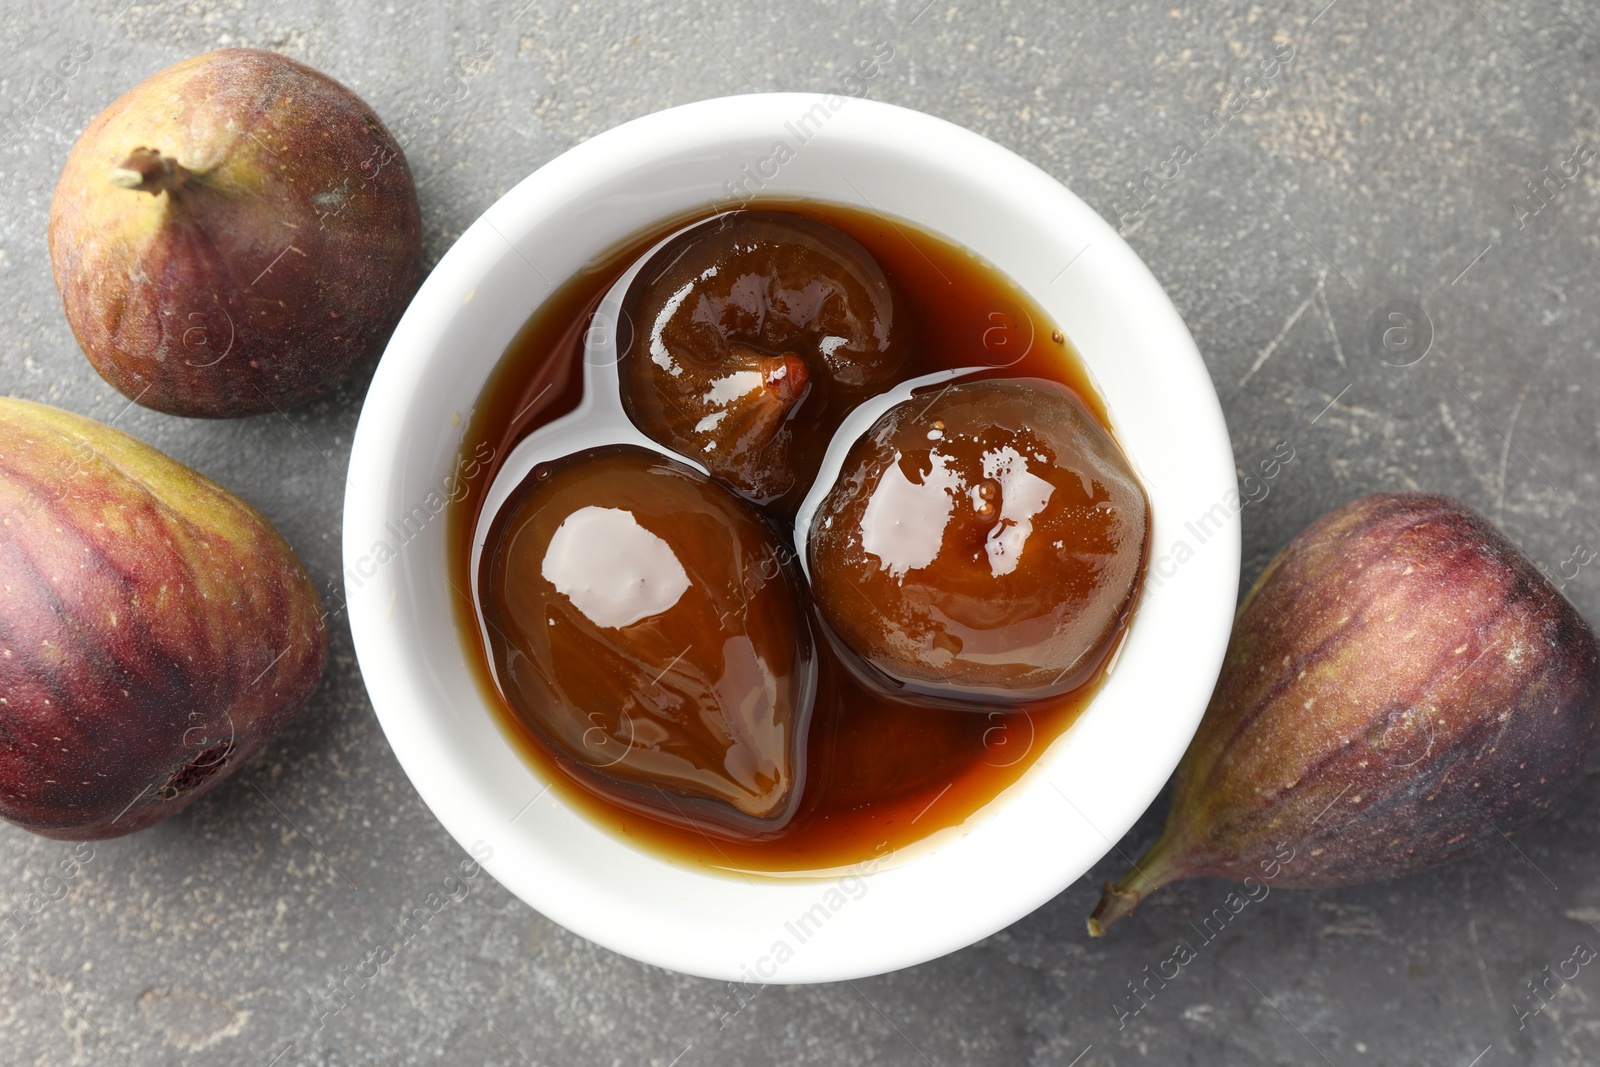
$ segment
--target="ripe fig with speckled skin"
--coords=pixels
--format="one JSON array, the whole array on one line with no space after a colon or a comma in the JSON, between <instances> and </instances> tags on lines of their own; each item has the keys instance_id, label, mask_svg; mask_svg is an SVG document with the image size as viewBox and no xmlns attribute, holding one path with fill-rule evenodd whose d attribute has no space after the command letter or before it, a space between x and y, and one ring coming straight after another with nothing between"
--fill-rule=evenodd
<instances>
[{"instance_id":1,"label":"ripe fig with speckled skin","mask_svg":"<svg viewBox=\"0 0 1600 1067\"><path fill-rule=\"evenodd\" d=\"M1271 563L1239 613L1213 699L1176 775L1172 807L1162 836L1122 880L1108 884L1088 927L1097 936L1160 885L1192 876L1224 877L1293 888L1355 884L1404 875L1462 856L1544 815L1580 781L1600 742L1600 650L1590 626L1523 553L1487 520L1454 499L1425 494L1377 494L1354 501L1310 525Z\"/></svg>"},{"instance_id":2,"label":"ripe fig with speckled skin","mask_svg":"<svg viewBox=\"0 0 1600 1067\"><path fill-rule=\"evenodd\" d=\"M421 279L420 213L413 180L400 148L372 110L348 88L288 57L255 49L222 49L178 63L137 85L94 119L75 144L56 187L48 228L51 260L68 319L91 364L117 389L147 407L187 417L236 417L292 407L322 394L379 355Z\"/></svg>"},{"instance_id":3,"label":"ripe fig with speckled skin","mask_svg":"<svg viewBox=\"0 0 1600 1067\"><path fill-rule=\"evenodd\" d=\"M248 760L310 700L326 660L324 616L315 586L287 544L260 513L194 471L117 430L57 408L0 398L0 817L47 837L105 839L138 830L180 811Z\"/></svg>"}]
</instances>

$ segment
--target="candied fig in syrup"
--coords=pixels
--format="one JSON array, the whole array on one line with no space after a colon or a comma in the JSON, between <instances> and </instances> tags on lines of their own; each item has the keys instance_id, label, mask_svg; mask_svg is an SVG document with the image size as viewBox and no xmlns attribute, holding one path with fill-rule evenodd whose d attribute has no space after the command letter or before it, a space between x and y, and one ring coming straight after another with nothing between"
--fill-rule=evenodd
<instances>
[{"instance_id":1,"label":"candied fig in syrup","mask_svg":"<svg viewBox=\"0 0 1600 1067\"><path fill-rule=\"evenodd\" d=\"M870 252L842 231L799 215L772 211L740 211L719 217L674 239L651 258L630 288L623 304L632 328L621 340L620 379L623 404L632 422L653 440L700 463L755 502L793 507L813 479L832 431L850 408L893 383L906 348L893 329L893 301L889 282Z\"/></svg>"},{"instance_id":2,"label":"candied fig in syrup","mask_svg":"<svg viewBox=\"0 0 1600 1067\"><path fill-rule=\"evenodd\" d=\"M918 394L886 412L849 450L841 472L812 519L808 548L812 586L820 613L847 647L903 690L945 701L970 701L984 709L1051 697L1081 685L1104 658L1133 599L1148 537L1148 505L1142 487L1115 442L1065 386L1039 379L999 379L953 385L932 396Z\"/></svg>"},{"instance_id":3,"label":"candied fig in syrup","mask_svg":"<svg viewBox=\"0 0 1600 1067\"><path fill-rule=\"evenodd\" d=\"M677 461L634 445L592 449L537 467L499 512L484 548L480 587L491 652L502 690L519 717L571 773L619 803L677 823L750 837L779 829L791 818L799 799L816 669L803 592L790 552L756 510L721 485Z\"/></svg>"}]
</instances>

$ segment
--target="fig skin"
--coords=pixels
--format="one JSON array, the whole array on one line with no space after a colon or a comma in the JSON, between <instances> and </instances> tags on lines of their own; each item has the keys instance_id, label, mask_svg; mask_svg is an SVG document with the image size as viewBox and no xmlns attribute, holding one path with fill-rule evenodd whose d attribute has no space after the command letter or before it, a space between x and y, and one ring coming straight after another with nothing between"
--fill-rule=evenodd
<instances>
[{"instance_id":1,"label":"fig skin","mask_svg":"<svg viewBox=\"0 0 1600 1067\"><path fill-rule=\"evenodd\" d=\"M182 810L250 758L306 704L316 689L326 660L324 617L316 588L286 542L256 510L194 471L119 431L66 411L14 399L0 399L0 816L44 837L102 840L142 829Z\"/></svg>"},{"instance_id":2,"label":"fig skin","mask_svg":"<svg viewBox=\"0 0 1600 1067\"><path fill-rule=\"evenodd\" d=\"M1118 883L1107 883L1088 930L1097 936L1161 884L1189 877L1257 878L1288 888L1349 885L1406 875L1460 857L1543 816L1580 781L1600 742L1600 650L1590 626L1523 553L1483 517L1452 498L1423 494L1375 494L1343 506L1304 529L1272 562L1240 609L1213 698L1175 777L1173 803L1162 836Z\"/></svg>"},{"instance_id":3,"label":"fig skin","mask_svg":"<svg viewBox=\"0 0 1600 1067\"><path fill-rule=\"evenodd\" d=\"M48 241L55 278L73 334L97 371L123 394L155 410L192 417L238 417L287 408L320 396L379 355L421 279L420 211L411 174L399 146L369 107L341 84L285 56L255 49L223 49L175 64L134 87L89 123L68 157L51 206Z\"/></svg>"}]
</instances>

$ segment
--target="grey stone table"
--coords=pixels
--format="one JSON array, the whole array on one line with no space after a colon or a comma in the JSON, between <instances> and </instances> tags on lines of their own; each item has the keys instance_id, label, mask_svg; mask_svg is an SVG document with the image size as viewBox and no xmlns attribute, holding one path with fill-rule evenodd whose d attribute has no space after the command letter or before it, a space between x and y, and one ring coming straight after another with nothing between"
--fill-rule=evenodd
<instances>
[{"instance_id":1,"label":"grey stone table","mask_svg":"<svg viewBox=\"0 0 1600 1067\"><path fill-rule=\"evenodd\" d=\"M99 109L148 72L218 45L273 47L335 74L361 92L403 140L421 192L429 264L505 189L566 148L621 121L674 104L735 92L828 89L885 41L895 56L867 93L966 125L1039 163L1120 227L1177 302L1216 380L1242 468L1289 442L1296 458L1243 514L1246 574L1253 575L1296 530L1332 506L1368 491L1424 488L1458 494L1554 571L1600 539L1600 185L1587 147L1600 147L1600 14L1583 0L1134 0L850 2L513 0L447 9L426 0L4 1L0 123L0 389L110 420L237 490L276 522L323 585L337 587L342 478L365 383L288 415L212 424L127 407L77 352L50 279L44 230L52 187L72 140ZM73 847L0 826L0 910L28 920L0 928L0 1064L1020 1064L1101 1067L1117 1064L1575 1064L1600 1062L1600 967L1584 967L1540 1003L1528 991L1600 934L1600 786L1592 777L1555 816L1465 862L1389 885L1272 895L1243 914L1135 1016L1127 987L1225 893L1221 882L1186 883L1159 894L1105 940L1089 941L1082 925L1110 861L1015 926L963 952L901 973L841 985L744 991L639 965L565 933L484 877L422 927L342 1012L319 1020L323 992L346 977L462 859L393 760L366 698L346 627L334 626L330 669L315 704L259 758L182 817L133 837L98 844L65 882L51 876ZM1426 314L1396 349L1373 345L1371 325L1401 301ZM1587 566L1566 587L1590 620L1600 620L1600 566ZM1132 853L1154 834L1154 812L1120 846ZM1256 99L1227 115L1228 93L1248 88ZM1294 53L1264 78L1262 59Z\"/></svg>"}]
</instances>

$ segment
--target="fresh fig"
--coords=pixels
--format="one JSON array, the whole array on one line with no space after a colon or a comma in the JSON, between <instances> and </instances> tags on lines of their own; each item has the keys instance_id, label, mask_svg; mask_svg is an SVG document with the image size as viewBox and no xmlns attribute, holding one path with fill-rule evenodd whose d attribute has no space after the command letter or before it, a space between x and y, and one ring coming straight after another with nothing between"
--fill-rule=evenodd
<instances>
[{"instance_id":1,"label":"fresh fig","mask_svg":"<svg viewBox=\"0 0 1600 1067\"><path fill-rule=\"evenodd\" d=\"M1407 874L1459 857L1539 818L1579 782L1600 741L1600 647L1582 616L1493 525L1457 500L1426 494L1377 494L1347 504L1304 529L1270 565L1239 611L1215 694L1176 775L1171 810L1160 838L1118 883L1107 883L1088 930L1097 936L1161 884L1197 876L1269 879L1278 887L1317 887L1363 883Z\"/></svg>"},{"instance_id":2,"label":"fresh fig","mask_svg":"<svg viewBox=\"0 0 1600 1067\"><path fill-rule=\"evenodd\" d=\"M189 468L119 431L73 413L14 399L0 399L0 817L51 838L100 839L136 831L180 811L246 761L308 702L318 683L326 659L324 617L316 588L286 542L257 511Z\"/></svg>"},{"instance_id":3,"label":"fresh fig","mask_svg":"<svg viewBox=\"0 0 1600 1067\"><path fill-rule=\"evenodd\" d=\"M175 64L134 87L92 121L69 154L50 209L49 244L55 277L73 333L97 371L125 395L159 411L195 417L235 417L291 407L324 393L380 353L420 281L420 216L415 187L401 149L371 109L350 90L315 70L275 53L251 49L223 49Z\"/></svg>"}]
</instances>

